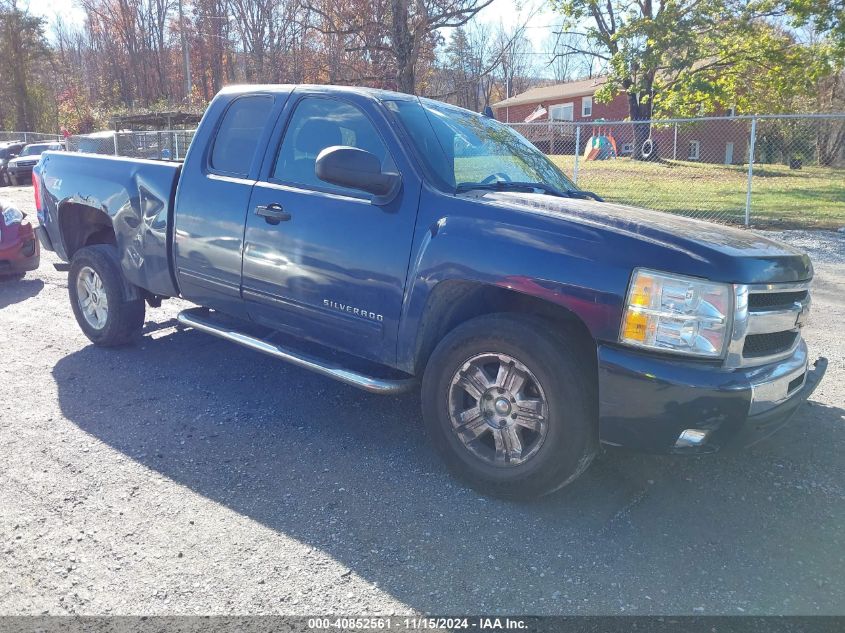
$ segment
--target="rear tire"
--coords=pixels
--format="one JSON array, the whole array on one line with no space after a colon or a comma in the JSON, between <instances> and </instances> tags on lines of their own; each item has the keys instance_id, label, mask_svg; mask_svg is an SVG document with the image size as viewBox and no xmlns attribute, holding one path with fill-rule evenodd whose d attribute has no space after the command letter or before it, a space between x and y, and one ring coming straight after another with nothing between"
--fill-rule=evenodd
<instances>
[{"instance_id":1,"label":"rear tire","mask_svg":"<svg viewBox=\"0 0 845 633\"><path fill-rule=\"evenodd\" d=\"M100 244L82 248L73 255L68 278L68 290L72 308L77 321L84 334L96 345L106 347L124 345L139 335L144 323L145 308L144 301L137 289L126 281L120 268L116 249L113 245Z\"/></svg>"},{"instance_id":2,"label":"rear tire","mask_svg":"<svg viewBox=\"0 0 845 633\"><path fill-rule=\"evenodd\" d=\"M528 315L495 314L475 318L457 327L438 344L428 362L422 382L423 418L433 444L452 472L482 492L506 498L532 498L550 493L573 481L589 466L597 450L596 396L594 362L587 356L586 347L557 325Z\"/></svg>"}]
</instances>

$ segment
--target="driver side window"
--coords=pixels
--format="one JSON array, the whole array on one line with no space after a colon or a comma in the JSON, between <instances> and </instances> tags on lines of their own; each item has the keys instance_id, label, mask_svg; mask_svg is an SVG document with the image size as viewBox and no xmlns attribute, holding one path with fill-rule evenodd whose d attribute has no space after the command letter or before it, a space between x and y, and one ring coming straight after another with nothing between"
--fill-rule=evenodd
<instances>
[{"instance_id":1,"label":"driver side window","mask_svg":"<svg viewBox=\"0 0 845 633\"><path fill-rule=\"evenodd\" d=\"M321 180L316 176L315 169L316 158L324 148L334 146L348 146L368 151L378 158L384 169L385 159L389 160L387 149L371 122L359 108L348 103L328 98L310 97L304 99L297 105L286 130L271 177L276 181L304 186L311 189L326 190L360 197L360 191L334 185Z\"/></svg>"}]
</instances>

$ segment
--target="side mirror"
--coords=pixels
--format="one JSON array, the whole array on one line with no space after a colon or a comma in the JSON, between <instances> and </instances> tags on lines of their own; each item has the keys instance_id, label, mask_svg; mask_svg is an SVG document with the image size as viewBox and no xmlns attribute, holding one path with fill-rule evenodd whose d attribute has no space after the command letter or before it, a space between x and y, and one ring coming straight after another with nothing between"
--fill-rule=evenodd
<instances>
[{"instance_id":1,"label":"side mirror","mask_svg":"<svg viewBox=\"0 0 845 633\"><path fill-rule=\"evenodd\" d=\"M326 182L340 186L361 190L373 194L373 203L380 205L388 204L398 193L402 177L397 173L382 172L381 164L378 158L371 153L361 149L345 146L334 146L323 149L318 155L315 166L316 176Z\"/></svg>"}]
</instances>

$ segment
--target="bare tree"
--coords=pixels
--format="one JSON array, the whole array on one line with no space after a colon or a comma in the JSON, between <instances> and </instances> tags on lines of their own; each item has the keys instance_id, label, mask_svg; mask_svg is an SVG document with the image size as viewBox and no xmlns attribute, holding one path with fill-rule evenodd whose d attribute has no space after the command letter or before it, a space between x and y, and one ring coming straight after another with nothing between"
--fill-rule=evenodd
<instances>
[{"instance_id":1,"label":"bare tree","mask_svg":"<svg viewBox=\"0 0 845 633\"><path fill-rule=\"evenodd\" d=\"M378 69L392 68L391 87L402 92L413 93L417 91L417 66L420 58L433 48L441 29L461 27L466 24L482 9L490 4L493 0L365 0L360 4L352 2L343 2L343 10L338 10L338 2L328 2L317 0L303 0L321 19L320 29L324 34L341 36L353 40L346 48L347 52L357 52L372 60L378 59L380 63L373 65Z\"/></svg>"},{"instance_id":2,"label":"bare tree","mask_svg":"<svg viewBox=\"0 0 845 633\"><path fill-rule=\"evenodd\" d=\"M597 50L593 42L580 33L571 31L566 31L562 25L556 25L544 42L543 51L547 67L551 70L554 80L561 83L583 78L591 78L595 75Z\"/></svg>"},{"instance_id":3,"label":"bare tree","mask_svg":"<svg viewBox=\"0 0 845 633\"><path fill-rule=\"evenodd\" d=\"M276 0L231 0L231 6L233 10L235 26L239 34L245 55L245 75L247 81L259 81L264 75L266 58L270 42L273 38L273 16Z\"/></svg>"},{"instance_id":4,"label":"bare tree","mask_svg":"<svg viewBox=\"0 0 845 633\"><path fill-rule=\"evenodd\" d=\"M458 27L452 33L446 52L443 73L445 80L438 88L442 97L462 107L477 111L483 110L489 103L495 81L493 71L500 61L492 36L492 29L490 25L473 22L465 27Z\"/></svg>"},{"instance_id":5,"label":"bare tree","mask_svg":"<svg viewBox=\"0 0 845 633\"><path fill-rule=\"evenodd\" d=\"M233 72L232 53L232 44L230 38L229 0L194 0L194 30L191 34L189 47L193 55L195 80L199 83L199 89L206 102L221 88L228 79L227 74Z\"/></svg>"},{"instance_id":6,"label":"bare tree","mask_svg":"<svg viewBox=\"0 0 845 633\"><path fill-rule=\"evenodd\" d=\"M496 46L499 51L500 63L497 70L500 80L505 89L506 98L525 91L530 87L534 73L533 45L524 35L525 25L508 28L500 24L495 38Z\"/></svg>"}]
</instances>

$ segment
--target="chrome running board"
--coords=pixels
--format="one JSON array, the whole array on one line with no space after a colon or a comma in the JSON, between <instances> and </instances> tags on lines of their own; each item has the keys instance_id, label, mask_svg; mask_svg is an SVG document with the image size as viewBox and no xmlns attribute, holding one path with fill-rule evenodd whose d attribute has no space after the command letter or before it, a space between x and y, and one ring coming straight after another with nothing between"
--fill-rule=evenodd
<instances>
[{"instance_id":1,"label":"chrome running board","mask_svg":"<svg viewBox=\"0 0 845 633\"><path fill-rule=\"evenodd\" d=\"M414 378L400 379L386 379L369 376L341 367L329 364L317 358L304 355L276 344L235 330L231 328L216 324L212 320L199 315L197 308L180 312L176 317L179 323L251 349L291 363L295 365L372 393L385 394L398 394L412 389L418 383Z\"/></svg>"}]
</instances>

